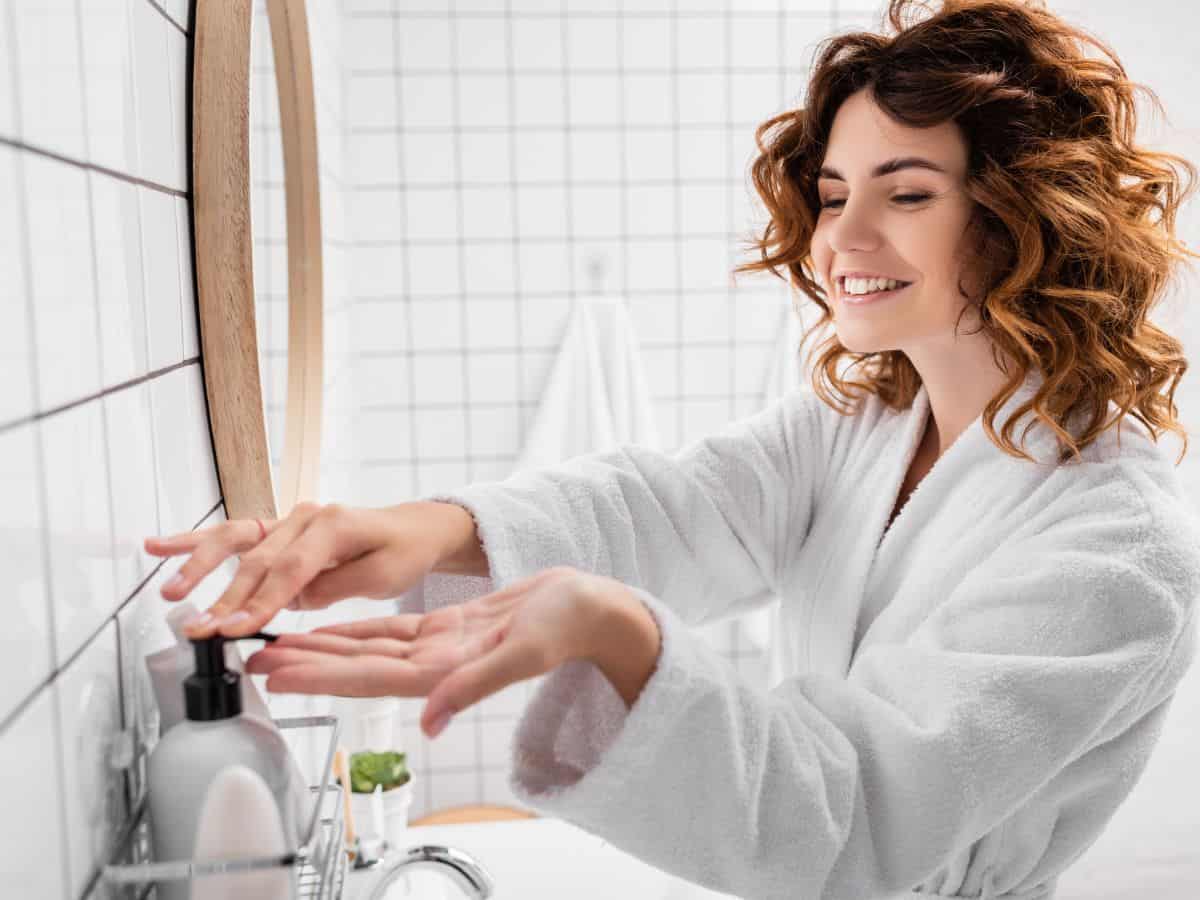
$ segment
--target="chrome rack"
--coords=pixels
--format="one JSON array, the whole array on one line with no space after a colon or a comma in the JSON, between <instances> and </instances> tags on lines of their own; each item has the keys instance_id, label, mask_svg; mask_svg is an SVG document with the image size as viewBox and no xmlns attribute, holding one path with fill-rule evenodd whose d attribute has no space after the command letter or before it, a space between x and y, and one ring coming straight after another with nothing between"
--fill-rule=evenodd
<instances>
[{"instance_id":1,"label":"chrome rack","mask_svg":"<svg viewBox=\"0 0 1200 900\"><path fill-rule=\"evenodd\" d=\"M348 860L344 845L343 803L340 783L330 775L339 735L339 722L335 715L323 715L272 719L281 730L329 727L331 732L324 766L318 783L308 785L315 799L300 846L282 855L202 860L149 861L152 856L146 796L142 797L108 864L103 868L102 879L113 885L143 885L159 881L183 879L189 880L210 875L282 867L292 871L292 897L298 900L341 900Z\"/></svg>"}]
</instances>

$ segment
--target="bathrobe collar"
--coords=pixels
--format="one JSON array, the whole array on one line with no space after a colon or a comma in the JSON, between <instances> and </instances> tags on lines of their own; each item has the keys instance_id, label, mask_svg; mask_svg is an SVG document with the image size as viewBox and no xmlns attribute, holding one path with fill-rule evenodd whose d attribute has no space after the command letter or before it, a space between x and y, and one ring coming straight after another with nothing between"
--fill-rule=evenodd
<instances>
[{"instance_id":1,"label":"bathrobe collar","mask_svg":"<svg viewBox=\"0 0 1200 900\"><path fill-rule=\"evenodd\" d=\"M913 519L914 501L924 488L924 495L940 493L940 482L951 471L961 472L968 461L993 460L1006 457L1015 464L1033 465L1026 460L1010 457L994 444L984 430L982 411L954 441L917 485L890 528L884 530L908 470L918 449L924 425L930 412L930 403L926 386L922 383L908 411L897 413L898 452L887 472L885 484L889 487L888 499L875 533L875 545L882 551L895 533ZM1038 465L1052 468L1058 451L1054 435L1043 423L1036 422L1022 441L1022 430L1036 418L1031 411L1022 418L1012 432L1012 441L1036 459ZM1032 370L1014 395L1000 408L993 421L993 427L999 433L1007 419L1040 388L1045 378L1038 370Z\"/></svg>"},{"instance_id":2,"label":"bathrobe collar","mask_svg":"<svg viewBox=\"0 0 1200 900\"><path fill-rule=\"evenodd\" d=\"M1022 430L1034 417L1031 411L1019 420L1011 435L1014 442L1038 462L1010 457L990 440L983 428L981 413L957 438L920 481L885 534L884 529L919 444L930 406L926 387L922 384L908 410L890 411L872 394L867 401L877 409L864 413L893 417L893 423L874 432L882 442L877 453L869 452L856 456L865 469L837 482L852 486L857 496L826 499L835 503L852 502L864 511L856 520L867 526L849 543L852 553L826 565L814 591L809 626L796 632L807 645L804 654L809 670L845 677L857 648L853 637L864 602L887 606L890 597L873 596L881 581L886 585L895 579L885 577L891 567L938 563L934 558L911 559L919 534L934 519L945 525L944 506L956 503L969 504L972 509L985 508L990 501L989 493L1016 491L1015 482L1006 479L1010 471L1025 473L1031 477L1054 470L1058 449L1055 437L1041 422L1033 425L1022 441ZM1006 420L1039 389L1045 377L1035 369L999 411L993 425L998 434Z\"/></svg>"}]
</instances>

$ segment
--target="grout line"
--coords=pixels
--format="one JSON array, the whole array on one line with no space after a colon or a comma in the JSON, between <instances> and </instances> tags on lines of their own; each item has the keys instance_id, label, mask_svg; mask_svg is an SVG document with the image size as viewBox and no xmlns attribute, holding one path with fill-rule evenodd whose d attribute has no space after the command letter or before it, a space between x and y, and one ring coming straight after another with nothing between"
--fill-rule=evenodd
<instances>
[{"instance_id":1,"label":"grout line","mask_svg":"<svg viewBox=\"0 0 1200 900\"><path fill-rule=\"evenodd\" d=\"M154 0L146 0L149 6L155 10L166 19L167 22L181 32L186 37L190 38L188 29L181 25ZM194 24L194 11L196 3L201 0L192 0L190 5L192 10L191 18ZM87 0L82 1L87 3Z\"/></svg>"},{"instance_id":2,"label":"grout line","mask_svg":"<svg viewBox=\"0 0 1200 900\"><path fill-rule=\"evenodd\" d=\"M721 123L701 122L679 122L672 126L647 123L627 122L576 123L570 127L573 132L611 132L623 129L633 132L670 134L675 131L722 131ZM393 125L361 125L349 127L348 133L352 135L391 135L397 133L444 135L449 131L444 125L416 125L399 128ZM563 124L533 123L521 123L516 126L522 133L552 133L566 130L567 126ZM460 130L464 134L505 133L511 129L505 125L463 125ZM737 129L752 131L761 123L755 119L734 122ZM659 74L665 79L672 73L665 71ZM801 75L804 70L798 70L796 74Z\"/></svg>"},{"instance_id":3,"label":"grout line","mask_svg":"<svg viewBox=\"0 0 1200 900\"><path fill-rule=\"evenodd\" d=\"M625 64L625 26L627 19L627 4L622 0L616 22L616 73L618 97L617 115L620 125L618 132L620 144L620 171L618 183L620 192L620 214L621 226L619 240L621 259L621 297L628 313L632 313L630 267L629 259L631 242L629 191L633 185L642 186L642 182L630 179L628 142L629 138L627 107L628 75L640 70L627 68ZM651 396L652 405L655 398Z\"/></svg>"},{"instance_id":4,"label":"grout line","mask_svg":"<svg viewBox=\"0 0 1200 900\"><path fill-rule=\"evenodd\" d=\"M411 275L408 210L407 196L401 191L400 215L402 291L400 298L404 305L406 334L406 339L411 348L413 329L413 310L411 286ZM399 127L403 121L405 108L403 98L404 76L398 73L395 84L396 126L394 137L399 182L403 185L407 168L403 134ZM407 361L407 380L409 403L408 429L410 452L415 462L418 458L415 376L415 355L409 354ZM409 468L410 488L410 497L421 498L419 464L415 463ZM399 18L395 17L392 24L393 58L399 58L401 45ZM429 779L424 779L426 805L432 801ZM361 390L359 396L359 407L363 406Z\"/></svg>"},{"instance_id":5,"label":"grout line","mask_svg":"<svg viewBox=\"0 0 1200 900\"><path fill-rule=\"evenodd\" d=\"M609 19L622 15L630 19L660 20L665 19L719 19L723 14L719 9L705 10L678 10L667 12L656 10L643 10L627 9L623 13L606 10L596 10L570 9L570 17L580 19ZM421 19L443 19L446 12L433 10L411 10L400 12L381 10L358 10L345 13L347 18L360 20L396 18ZM802 20L809 19L815 24L827 23L830 14L829 10L823 11L802 9L787 12L788 17ZM512 11L511 16L512 20L536 20L555 19L564 14L560 11L550 12L528 10ZM507 14L496 10L460 10L457 14L463 19L476 20L501 19ZM738 18L769 20L778 15L775 10L747 10L738 11Z\"/></svg>"},{"instance_id":6,"label":"grout line","mask_svg":"<svg viewBox=\"0 0 1200 900\"><path fill-rule=\"evenodd\" d=\"M485 301L497 301L511 299L520 296L539 299L561 297L563 291L527 291L520 294L511 291L495 292L472 292L474 299ZM748 298L754 297L763 298L777 296L778 291L775 285L739 288L739 297ZM357 296L356 305L363 305L394 302L404 298L406 294L375 294ZM631 288L629 293L631 297L656 297L671 296L675 293L673 288ZM424 302L436 302L453 300L459 296L458 291L444 293L419 293L411 295L414 300ZM722 288L695 289L698 294L722 293ZM273 299L280 301L284 299L279 295L273 295ZM481 348L485 353L487 348Z\"/></svg>"},{"instance_id":7,"label":"grout line","mask_svg":"<svg viewBox=\"0 0 1200 900\"><path fill-rule=\"evenodd\" d=\"M457 218L456 225L457 264L459 280L460 338L463 348L461 353L463 438L467 451L466 468L466 481L475 481L474 471L476 459L473 450L471 423L472 415L470 365L471 354L467 351L470 343L468 323L469 319L467 284L466 241L464 231L467 227L463 185L463 142L461 129L462 115L460 102L459 49L455 4L451 2L448 9L449 59L451 70L451 114L454 174L454 191ZM470 711L471 730L474 741L475 765L471 767L474 771L476 796L483 798L486 790L481 764L484 757L483 731L479 717L480 704L475 704Z\"/></svg>"},{"instance_id":8,"label":"grout line","mask_svg":"<svg viewBox=\"0 0 1200 900\"><path fill-rule=\"evenodd\" d=\"M569 41L568 14L568 0L561 0L559 15L560 63L558 74L562 88L564 179L567 185L564 191L564 209L566 224L566 247L568 283L569 313L573 313L577 302L576 251L575 216L572 187L572 138L576 131L572 126L571 115L571 74L567 58L567 49Z\"/></svg>"},{"instance_id":9,"label":"grout line","mask_svg":"<svg viewBox=\"0 0 1200 900\"><path fill-rule=\"evenodd\" d=\"M732 61L733 51L732 27L733 13L731 0L725 0L723 7L724 51L726 55L724 75L725 95L725 171L731 171L733 167L732 139L734 114L733 107L733 75L729 65ZM727 280L726 299L727 343L729 359L728 374L728 419L737 419L738 356L737 352L735 292L730 276ZM728 622L727 635L729 652L736 666L739 645L740 619L736 617ZM734 199L732 187L727 187L725 191L725 220L732 224L734 217ZM735 255L734 248L729 246L725 257L728 262Z\"/></svg>"},{"instance_id":10,"label":"grout line","mask_svg":"<svg viewBox=\"0 0 1200 900\"><path fill-rule=\"evenodd\" d=\"M199 362L201 357L192 357L123 382L49 409L0 424L0 435L20 427L63 413L101 398L138 385L170 373L176 369ZM28 291L30 296L32 305L32 291ZM35 398L37 393L35 388Z\"/></svg>"},{"instance_id":11,"label":"grout line","mask_svg":"<svg viewBox=\"0 0 1200 900\"><path fill-rule=\"evenodd\" d=\"M99 164L81 160L16 139L0 135L0 144L48 158L89 171L100 173L130 183L177 197L187 197L188 193L110 168Z\"/></svg>"},{"instance_id":12,"label":"grout line","mask_svg":"<svg viewBox=\"0 0 1200 900\"><path fill-rule=\"evenodd\" d=\"M773 76L778 74L781 66L727 66L681 66L675 71L681 75L756 75ZM647 76L667 75L670 70L664 68L644 67L625 67L619 63L614 67L571 67L572 76L612 78L622 75ZM346 73L351 77L383 77L399 75L401 67L395 66L353 67ZM552 79L561 76L562 70L550 67L514 68L513 74L523 76L545 76ZM481 67L460 70L462 75L486 77L503 77L508 73L506 68ZM451 76L451 69L414 67L403 68L405 74L424 77ZM621 27L626 15L614 15ZM576 13L572 11L563 15L574 20Z\"/></svg>"},{"instance_id":13,"label":"grout line","mask_svg":"<svg viewBox=\"0 0 1200 900\"><path fill-rule=\"evenodd\" d=\"M640 178L623 180L619 177L614 179L594 178L578 178L573 181L550 179L542 181L464 181L461 187L497 190L507 188L557 188L586 187L593 188L636 187L669 187L676 182L670 178ZM347 185L345 190L368 194L377 191L447 191L455 188L455 183L448 181L420 181L407 185L392 181L373 181L363 183ZM704 185L711 187L740 187L742 179L715 177L711 178L696 177L687 179L689 186ZM269 187L283 190L283 181L267 183ZM719 134L724 133L724 129L712 129ZM624 136L623 129L616 129L617 133Z\"/></svg>"},{"instance_id":14,"label":"grout line","mask_svg":"<svg viewBox=\"0 0 1200 900\"><path fill-rule=\"evenodd\" d=\"M524 313L527 297L522 290L521 249L519 204L517 200L517 193L521 183L518 178L518 152L516 120L516 69L511 10L511 0L505 0L505 50L509 137L509 189L512 237L507 241L511 242L513 270L513 291L516 310L517 378L517 401L524 401L526 388L525 381L527 360L524 336ZM526 408L522 403L518 408L518 435L526 434L528 427Z\"/></svg>"},{"instance_id":15,"label":"grout line","mask_svg":"<svg viewBox=\"0 0 1200 900\"><path fill-rule=\"evenodd\" d=\"M675 218L674 225L674 234L679 235L683 228L682 180L680 176L681 142L680 119L680 97L678 67L679 21L679 0L672 0L670 11L670 77L672 108L673 175L674 187L673 197ZM675 319L678 348L676 355L676 376L679 393L684 389L683 340L684 326L684 266L682 240L677 237L674 242L675 278L674 294L676 299ZM675 444L684 443L684 402L677 402L673 405L676 421Z\"/></svg>"},{"instance_id":16,"label":"grout line","mask_svg":"<svg viewBox=\"0 0 1200 900\"><path fill-rule=\"evenodd\" d=\"M454 2L448 6L447 24L449 41L450 85L450 113L453 169L454 173L453 188L456 216L456 257L459 286L459 334L463 350L459 353L462 394L461 412L463 421L463 440L468 451L467 466L467 481L473 480L474 465L470 455L471 446L470 355L466 349L469 345L468 315L466 288L467 281L466 250L467 243L464 231L466 227L462 176L463 162L461 122L462 118L459 96L458 57L458 44ZM478 740L478 727L475 734Z\"/></svg>"},{"instance_id":17,"label":"grout line","mask_svg":"<svg viewBox=\"0 0 1200 900\"><path fill-rule=\"evenodd\" d=\"M671 233L635 235L636 241L643 243L668 242L684 237L688 238L727 241L743 237L741 233L699 232L681 231ZM425 238L406 241L411 246L441 247L458 245L458 241L445 238ZM509 243L512 239L505 237L484 238L468 238L462 242L463 246L495 246ZM569 243L562 235L547 234L522 237L523 242L537 244ZM373 239L358 241L356 246L378 248L395 247L401 245L402 240ZM590 236L586 238L590 242L621 243L621 233ZM275 246L284 246L284 242L278 241ZM545 293L556 293L561 295L562 291ZM452 292L456 297L460 292Z\"/></svg>"}]
</instances>

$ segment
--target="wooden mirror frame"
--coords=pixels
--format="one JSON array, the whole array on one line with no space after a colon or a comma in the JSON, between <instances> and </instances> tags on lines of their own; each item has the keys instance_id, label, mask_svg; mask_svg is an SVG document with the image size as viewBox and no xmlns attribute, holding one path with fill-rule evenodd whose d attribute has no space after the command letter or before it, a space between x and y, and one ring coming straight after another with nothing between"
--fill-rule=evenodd
<instances>
[{"instance_id":1,"label":"wooden mirror frame","mask_svg":"<svg viewBox=\"0 0 1200 900\"><path fill-rule=\"evenodd\" d=\"M227 518L282 518L298 502L315 499L320 461L323 379L323 282L318 153L311 57L304 2L267 0L266 7L273 48L283 150L288 266L288 368L284 450L278 486L272 482L256 330L250 198L249 123L251 0L196 0L193 79L193 200L203 375L210 414L219 480Z\"/></svg>"}]
</instances>

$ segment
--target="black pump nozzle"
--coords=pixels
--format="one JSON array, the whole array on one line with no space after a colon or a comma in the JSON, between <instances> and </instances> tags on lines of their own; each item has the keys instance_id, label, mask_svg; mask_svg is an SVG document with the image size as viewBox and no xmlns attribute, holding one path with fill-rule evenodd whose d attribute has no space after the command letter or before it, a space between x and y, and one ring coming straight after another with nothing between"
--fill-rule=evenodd
<instances>
[{"instance_id":1,"label":"black pump nozzle","mask_svg":"<svg viewBox=\"0 0 1200 900\"><path fill-rule=\"evenodd\" d=\"M184 680L186 718L195 721L210 721L234 717L242 712L242 699L240 685L240 674L227 668L225 660L225 644L231 641L246 640L257 640L274 641L278 635L257 632L253 634L237 637L230 637L218 634L202 639L190 638L195 654L195 671Z\"/></svg>"}]
</instances>

